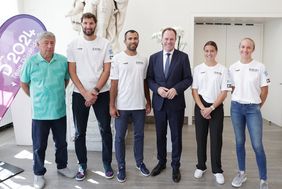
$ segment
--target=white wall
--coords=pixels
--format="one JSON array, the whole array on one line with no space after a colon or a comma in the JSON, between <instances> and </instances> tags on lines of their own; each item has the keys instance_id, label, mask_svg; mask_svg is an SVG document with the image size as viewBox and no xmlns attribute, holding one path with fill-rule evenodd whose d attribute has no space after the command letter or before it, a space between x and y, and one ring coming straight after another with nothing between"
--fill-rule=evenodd
<instances>
[{"instance_id":1,"label":"white wall","mask_svg":"<svg viewBox=\"0 0 282 189\"><path fill-rule=\"evenodd\" d=\"M264 35L264 59L263 61L267 68L269 74L271 78L271 84L269 88L269 94L266 102L262 110L264 117L274 123L278 125L282 126L282 105L281 101L282 89L282 78L281 74L282 62L281 64L282 57L281 48L282 40L281 36L282 30L282 19L271 21L265 24Z\"/></svg>"},{"instance_id":2,"label":"white wall","mask_svg":"<svg viewBox=\"0 0 282 189\"><path fill-rule=\"evenodd\" d=\"M66 55L66 46L77 34L72 28L70 21L70 19L65 17L66 13L72 8L73 0L50 0L46 1L40 0L18 0L20 7L20 13L30 14L36 17L41 20L46 27L48 31L53 32L56 36L56 52L62 54Z\"/></svg>"},{"instance_id":3,"label":"white wall","mask_svg":"<svg viewBox=\"0 0 282 189\"><path fill-rule=\"evenodd\" d=\"M145 53L145 55L149 55L156 50L160 49L160 45L157 45L155 41L151 40L152 33L156 32L161 28L168 26L179 26L185 29L185 39L188 43L188 47L184 50L192 55L193 39L193 16L196 15L231 16L239 17L254 16L264 16L268 14L276 15L276 13L281 14L282 10L282 2L278 0L260 0L258 4L256 0L239 0L235 1L217 0L209 1L211 0L199 0L195 1L183 0L133 0L129 0L128 13L124 29L134 28L138 30L142 38L139 50Z\"/></svg>"},{"instance_id":4,"label":"white wall","mask_svg":"<svg viewBox=\"0 0 282 189\"><path fill-rule=\"evenodd\" d=\"M188 45L184 50L189 53L191 53L193 45L193 15L236 16L236 17L272 15L281 14L282 10L282 2L279 0L260 0L260 4L255 0L248 0L250 1L240 0L235 1L217 0L212 1L206 0L199 0L195 1L179 0L129 0L127 15L125 22L124 30L133 29L139 31L141 40L140 42L139 51L148 56L153 52L159 50L161 46L151 39L152 34L167 26L181 26L185 31L185 39L188 43ZM37 17L46 25L47 29L54 32L57 36L57 51L64 53L67 43L75 36L75 32L72 30L69 19L64 17L64 16L71 8L73 0L50 0L46 1L42 0L25 0L23 4L23 0L18 0L23 6L20 12L31 14Z\"/></svg>"},{"instance_id":5,"label":"white wall","mask_svg":"<svg viewBox=\"0 0 282 189\"><path fill-rule=\"evenodd\" d=\"M195 1L181 0L129 0L127 15L123 31L130 29L136 29L140 34L140 41L139 50L143 55L147 56L161 49L161 46L155 41L151 39L152 34L167 26L181 26L185 31L184 41L188 44L184 50L189 54L192 66L193 64L194 16L230 17L277 17L282 15L282 2L279 0L259 0L259 4L257 0L238 0L234 1L220 0L199 0ZM46 25L47 29L55 33L57 37L57 52L64 54L68 43L76 34L72 29L69 19L64 17L64 16L70 9L74 0L50 0L46 1L42 0L25 0L23 4L23 0L18 0L23 5L21 8L21 12L31 14L37 17ZM192 101L189 93L188 102L188 110L192 109ZM270 121L277 119L277 117L269 116ZM277 104L274 108L274 109L278 108ZM267 102L271 99L271 95ZM122 41L122 34L121 36L121 43ZM186 92L190 93L190 90ZM282 66L280 66L280 71Z\"/></svg>"},{"instance_id":6,"label":"white wall","mask_svg":"<svg viewBox=\"0 0 282 189\"><path fill-rule=\"evenodd\" d=\"M13 16L18 13L17 2L17 0L9 0L9 2L8 2L5 0L0 0L0 25L2 25L6 20L12 16Z\"/></svg>"}]
</instances>

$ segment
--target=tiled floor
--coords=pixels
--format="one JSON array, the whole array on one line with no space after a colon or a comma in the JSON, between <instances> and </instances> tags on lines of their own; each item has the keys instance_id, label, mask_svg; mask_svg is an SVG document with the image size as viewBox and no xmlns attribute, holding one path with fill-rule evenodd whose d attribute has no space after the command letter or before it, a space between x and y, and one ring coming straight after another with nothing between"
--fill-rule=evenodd
<instances>
[{"instance_id":1,"label":"tiled floor","mask_svg":"<svg viewBox=\"0 0 282 189\"><path fill-rule=\"evenodd\" d=\"M236 172L236 158L233 129L229 118L225 118L225 122L222 157L222 162L224 171L225 181L225 185L218 185L215 181L210 169L210 165L209 156L207 161L208 170L202 179L197 180L193 178L193 174L196 162L196 147L194 126L184 126L183 133L183 151L181 165L182 181L176 185L171 178L170 157L168 157L168 162L166 170L157 177L143 177L135 167L135 162L133 158L132 143L132 133L130 132L127 139L127 181L122 184L118 183L116 179L108 180L101 176L103 171L100 152L88 152L88 175L86 180L79 182L72 179L68 179L58 175L54 163L54 149L52 144L51 136L46 156L46 164L47 172L45 176L47 182L46 189L78 189L97 188L110 189L114 188L135 189L139 189L143 188L150 189L169 189L173 188L186 189L232 189L231 182ZM0 132L0 160L24 168L24 172L4 182L0 183L0 188L6 189L25 188L32 188L33 177L32 168L32 146L16 146L12 127ZM265 122L264 129L264 145L267 156L267 163L270 189L282 189L282 128ZM145 130L145 139L144 152L145 162L150 170L157 164L156 154L155 129L153 124L147 124ZM248 138L246 147L247 151L247 167L248 181L240 188L245 189L254 189L259 188L258 172L254 155ZM69 167L76 170L76 157L74 151L69 151ZM113 156L113 167L116 168L116 163L114 153Z\"/></svg>"}]
</instances>

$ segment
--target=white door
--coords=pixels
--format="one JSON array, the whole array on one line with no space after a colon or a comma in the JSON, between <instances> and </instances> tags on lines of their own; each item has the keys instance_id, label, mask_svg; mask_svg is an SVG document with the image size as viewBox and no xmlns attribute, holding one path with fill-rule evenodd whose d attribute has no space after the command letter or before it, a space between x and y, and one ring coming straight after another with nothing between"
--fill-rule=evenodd
<instances>
[{"instance_id":1,"label":"white door","mask_svg":"<svg viewBox=\"0 0 282 189\"><path fill-rule=\"evenodd\" d=\"M262 58L263 34L263 25L261 24L256 24L258 25L246 26L239 26L235 25L231 26L227 26L227 28L226 33L227 31L226 40L226 64L224 64L228 67L239 59L239 43L243 38L248 37L253 39L255 43L255 50L252 57L258 61L262 62Z\"/></svg>"},{"instance_id":2,"label":"white door","mask_svg":"<svg viewBox=\"0 0 282 189\"><path fill-rule=\"evenodd\" d=\"M203 47L206 42L211 40L216 42L218 49L217 61L222 64L228 67L239 59L239 43L243 38L248 37L252 38L255 42L256 45L254 53L252 57L259 61L262 61L263 32L263 24L233 25L235 24L227 25L199 25L195 24L194 41L194 61L193 66L200 64L204 61ZM229 93L224 103L224 110L225 116L230 116L230 98L231 94Z\"/></svg>"},{"instance_id":3,"label":"white door","mask_svg":"<svg viewBox=\"0 0 282 189\"><path fill-rule=\"evenodd\" d=\"M207 25L195 25L194 50L194 67L199 64L203 63L204 59L203 47L206 42L209 41L215 41L218 47L217 61L222 64L225 65L226 44L226 30L227 30L226 26L218 25L211 26Z\"/></svg>"}]
</instances>

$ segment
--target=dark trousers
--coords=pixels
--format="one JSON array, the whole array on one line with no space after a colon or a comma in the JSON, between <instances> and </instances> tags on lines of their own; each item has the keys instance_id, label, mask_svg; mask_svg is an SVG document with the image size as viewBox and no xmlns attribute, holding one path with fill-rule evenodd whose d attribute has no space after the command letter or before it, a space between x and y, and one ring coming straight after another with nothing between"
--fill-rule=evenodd
<instances>
[{"instance_id":1,"label":"dark trousers","mask_svg":"<svg viewBox=\"0 0 282 189\"><path fill-rule=\"evenodd\" d=\"M210 149L212 173L221 173L223 172L221 162L222 141L223 125L224 113L223 108L223 104L222 104L216 108L211 114L211 119L205 119L201 114L200 109L196 104L195 107L195 126L197 146L197 152L198 164L195 166L199 169L204 170L208 167L206 167L207 153L207 137L209 129L210 131ZM212 104L205 102L201 97L201 100L204 106L207 107L211 106Z\"/></svg>"},{"instance_id":2,"label":"dark trousers","mask_svg":"<svg viewBox=\"0 0 282 189\"><path fill-rule=\"evenodd\" d=\"M45 155L46 150L48 142L48 138L50 129L52 130L53 138L55 145L55 161L57 165L57 169L62 169L66 167L68 158L67 155L66 129L66 116L62 117L62 118L54 120L32 120L32 131L33 153L33 170L35 175L44 175L46 172L46 168L44 167Z\"/></svg>"},{"instance_id":3,"label":"dark trousers","mask_svg":"<svg viewBox=\"0 0 282 189\"><path fill-rule=\"evenodd\" d=\"M80 93L73 92L72 106L74 122L75 127L76 131L75 132L75 149L79 164L86 170L87 164L87 159L86 136L87 124L88 120L90 107L85 107L85 100ZM105 167L109 166L112 161L112 141L111 122L111 118L109 112L109 92L107 91L99 94L95 104L92 105L96 117L98 121L98 124L102 140L102 158L104 166Z\"/></svg>"},{"instance_id":4,"label":"dark trousers","mask_svg":"<svg viewBox=\"0 0 282 189\"><path fill-rule=\"evenodd\" d=\"M116 131L115 138L115 150L116 158L118 163L118 167L125 167L126 162L125 161L125 137L128 126L129 119L133 120L132 121L133 126L134 130L134 155L136 162L138 168L143 161L143 157L144 135L145 114L145 110L119 110L119 112L120 116L115 119L115 127Z\"/></svg>"},{"instance_id":5,"label":"dark trousers","mask_svg":"<svg viewBox=\"0 0 282 189\"><path fill-rule=\"evenodd\" d=\"M167 125L169 122L169 126L171 131L172 153L172 160L171 165L173 169L178 169L180 166L180 161L182 150L182 131L184 119L184 109L178 110L170 110L166 108L163 108L163 109L159 111L155 109L154 108L155 123L156 127L157 147L157 157L159 161L159 164L163 164L162 165L166 164L167 160L166 158L167 154L167 150L166 146L167 142Z\"/></svg>"}]
</instances>

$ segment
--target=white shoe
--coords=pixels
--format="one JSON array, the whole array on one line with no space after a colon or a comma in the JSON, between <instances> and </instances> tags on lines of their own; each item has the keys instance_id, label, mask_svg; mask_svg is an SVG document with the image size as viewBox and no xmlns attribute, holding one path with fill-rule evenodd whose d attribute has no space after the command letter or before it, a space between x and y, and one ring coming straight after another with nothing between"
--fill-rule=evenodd
<instances>
[{"instance_id":1,"label":"white shoe","mask_svg":"<svg viewBox=\"0 0 282 189\"><path fill-rule=\"evenodd\" d=\"M214 175L216 179L216 182L219 184L224 184L224 181L225 183L224 177L222 173L218 173L214 174Z\"/></svg>"},{"instance_id":2,"label":"white shoe","mask_svg":"<svg viewBox=\"0 0 282 189\"><path fill-rule=\"evenodd\" d=\"M76 172L75 172L71 170L67 167L65 168L56 170L59 171L57 172L64 176L68 178L74 178L76 176Z\"/></svg>"},{"instance_id":3,"label":"white shoe","mask_svg":"<svg viewBox=\"0 0 282 189\"><path fill-rule=\"evenodd\" d=\"M40 189L44 188L45 184L45 180L43 175L34 175L34 188L36 189Z\"/></svg>"},{"instance_id":4,"label":"white shoe","mask_svg":"<svg viewBox=\"0 0 282 189\"><path fill-rule=\"evenodd\" d=\"M238 173L234 178L232 182L232 186L235 187L239 188L240 187L241 187L243 183L247 180L247 177L245 173L242 173L238 172Z\"/></svg>"},{"instance_id":5,"label":"white shoe","mask_svg":"<svg viewBox=\"0 0 282 189\"><path fill-rule=\"evenodd\" d=\"M268 189L268 184L266 180L260 180L260 189Z\"/></svg>"},{"instance_id":6,"label":"white shoe","mask_svg":"<svg viewBox=\"0 0 282 189\"><path fill-rule=\"evenodd\" d=\"M204 170L196 169L194 173L194 177L198 179L201 178L206 171L206 169Z\"/></svg>"}]
</instances>

